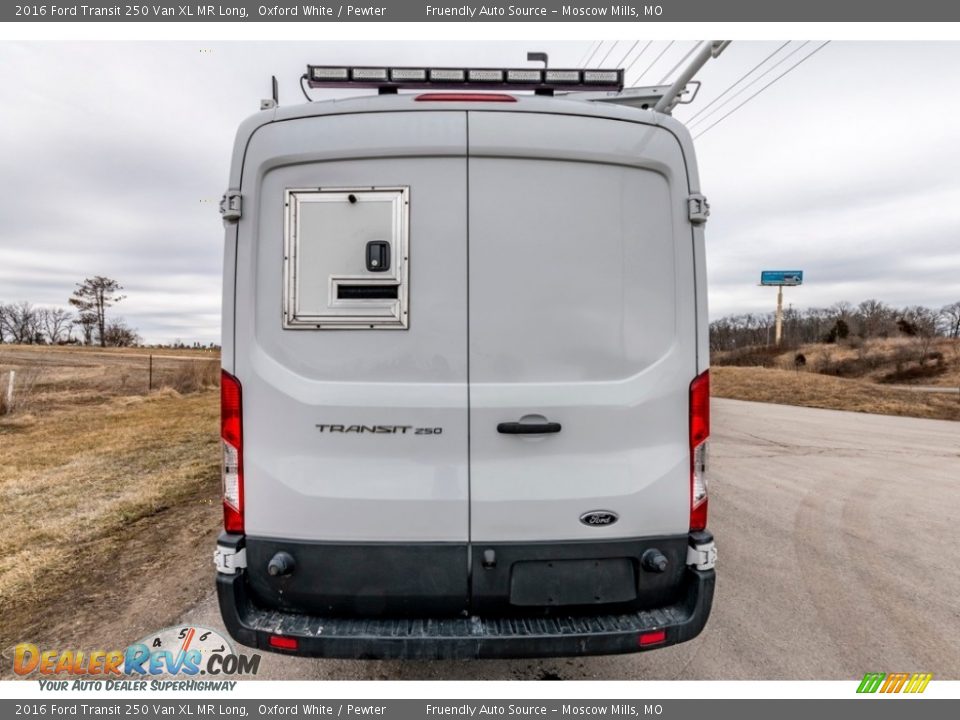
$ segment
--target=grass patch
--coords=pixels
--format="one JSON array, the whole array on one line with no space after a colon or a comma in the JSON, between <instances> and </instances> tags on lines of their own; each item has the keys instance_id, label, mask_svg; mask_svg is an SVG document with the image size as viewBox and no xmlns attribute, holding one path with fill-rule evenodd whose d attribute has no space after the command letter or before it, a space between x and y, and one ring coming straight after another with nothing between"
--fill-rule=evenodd
<instances>
[{"instance_id":1,"label":"grass patch","mask_svg":"<svg viewBox=\"0 0 960 720\"><path fill-rule=\"evenodd\" d=\"M938 376L943 375L947 372L947 365L941 361L935 364L912 365L884 374L877 379L878 382L891 384L904 383L920 383L933 382Z\"/></svg>"},{"instance_id":2,"label":"grass patch","mask_svg":"<svg viewBox=\"0 0 960 720\"><path fill-rule=\"evenodd\" d=\"M741 367L773 367L782 361L782 357L786 351L782 348L771 346L748 346L733 350L715 353L712 359L714 365Z\"/></svg>"},{"instance_id":3,"label":"grass patch","mask_svg":"<svg viewBox=\"0 0 960 720\"><path fill-rule=\"evenodd\" d=\"M711 368L711 391L715 397L820 408L891 415L952 420L960 420L960 402L957 395L919 392L881 385L871 381L828 376L810 372L803 372L757 367L715 367Z\"/></svg>"},{"instance_id":4,"label":"grass patch","mask_svg":"<svg viewBox=\"0 0 960 720\"><path fill-rule=\"evenodd\" d=\"M727 351L718 351L711 354L712 366L763 367L784 370L795 370L798 355L803 357L802 368L807 371L839 377L864 379L877 382L960 387L960 340L945 338L922 339L914 338L863 339L853 338L839 343L812 343L796 347L750 346Z\"/></svg>"},{"instance_id":5,"label":"grass patch","mask_svg":"<svg viewBox=\"0 0 960 720\"><path fill-rule=\"evenodd\" d=\"M24 638L18 636L29 628L40 628L51 613L51 601L116 561L93 549L110 545L131 556L143 553L142 570L150 570L151 549L166 540L150 532L149 522L140 522L160 512L174 513L192 503L215 504L219 488L218 426L219 394L209 389L185 396L167 390L131 402L129 398L117 398L95 405L62 406L27 424L24 416L12 416L0 424L0 503L5 517L0 526L0 617L4 618L0 632L0 649ZM130 526L142 525L134 534Z\"/></svg>"},{"instance_id":6,"label":"grass patch","mask_svg":"<svg viewBox=\"0 0 960 720\"><path fill-rule=\"evenodd\" d=\"M5 407L4 392L0 391L0 417L25 413L41 416L61 408L82 405L98 405L118 397L136 398L168 388L184 394L218 386L220 375L219 353L211 351L180 351L174 356L169 350L152 352L147 349L110 349L46 346L0 345L0 384L5 383L11 370L16 373L13 407Z\"/></svg>"}]
</instances>

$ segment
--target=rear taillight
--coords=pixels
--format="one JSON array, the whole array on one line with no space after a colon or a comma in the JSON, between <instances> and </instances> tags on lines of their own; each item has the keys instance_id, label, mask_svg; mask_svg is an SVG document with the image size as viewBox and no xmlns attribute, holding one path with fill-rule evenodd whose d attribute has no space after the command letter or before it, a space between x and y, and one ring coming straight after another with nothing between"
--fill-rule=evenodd
<instances>
[{"instance_id":1,"label":"rear taillight","mask_svg":"<svg viewBox=\"0 0 960 720\"><path fill-rule=\"evenodd\" d=\"M698 531L706 529L708 505L707 467L710 426L710 402L709 369L694 379L690 386L689 425L690 460L690 531Z\"/></svg>"},{"instance_id":2,"label":"rear taillight","mask_svg":"<svg viewBox=\"0 0 960 720\"><path fill-rule=\"evenodd\" d=\"M225 371L221 372L221 433L223 457L222 474L222 489L224 513L224 528L228 533L244 533L243 506L243 464L241 387L239 381Z\"/></svg>"}]
</instances>

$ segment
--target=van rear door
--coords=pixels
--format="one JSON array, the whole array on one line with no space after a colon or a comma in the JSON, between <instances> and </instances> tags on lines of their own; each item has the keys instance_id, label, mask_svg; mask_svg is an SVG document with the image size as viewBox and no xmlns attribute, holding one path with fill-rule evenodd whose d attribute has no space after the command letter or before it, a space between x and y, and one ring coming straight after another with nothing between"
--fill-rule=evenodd
<instances>
[{"instance_id":1,"label":"van rear door","mask_svg":"<svg viewBox=\"0 0 960 720\"><path fill-rule=\"evenodd\" d=\"M239 228L236 288L236 375L242 384L245 528L252 589L259 604L282 609L353 614L458 613L467 606L468 563L466 249L466 115L456 112L338 114L271 123L259 129L249 141L243 169L244 219ZM271 577L265 569L278 551L294 556L298 568L288 577Z\"/></svg>"},{"instance_id":2,"label":"van rear door","mask_svg":"<svg viewBox=\"0 0 960 720\"><path fill-rule=\"evenodd\" d=\"M692 233L686 214L687 180L679 142L665 129L636 123L586 116L498 112L469 112L469 308L471 467L471 540L481 553L485 543L534 543L686 535L689 525L688 390L696 371L696 335Z\"/></svg>"}]
</instances>

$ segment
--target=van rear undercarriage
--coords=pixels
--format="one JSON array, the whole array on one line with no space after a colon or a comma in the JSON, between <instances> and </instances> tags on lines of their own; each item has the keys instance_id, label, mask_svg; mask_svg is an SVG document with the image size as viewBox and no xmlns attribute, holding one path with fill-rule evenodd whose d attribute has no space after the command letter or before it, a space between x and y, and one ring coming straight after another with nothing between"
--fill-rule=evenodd
<instances>
[{"instance_id":1,"label":"van rear undercarriage","mask_svg":"<svg viewBox=\"0 0 960 720\"><path fill-rule=\"evenodd\" d=\"M424 573L431 574L427 547L344 545L339 549L317 544L292 548L299 562L306 562L309 587L296 588L289 578L250 574L242 566L216 576L221 615L232 637L250 647L312 657L376 659L441 659L510 658L631 653L687 641L699 635L709 616L715 584L713 540L709 533L694 533L688 538L659 538L611 543L550 543L475 548L472 593L466 605L453 577L424 582ZM221 568L229 569L230 557L262 565L280 543L251 540L249 546L242 536L223 533L218 542ZM659 572L649 563L652 552L663 552L669 571ZM483 564L493 551L499 568ZM366 597L362 587L377 589ZM699 567L684 563L703 559ZM403 566L405 559L421 568ZM441 553L455 552L457 547L447 547ZM618 560L627 572L618 572Z\"/></svg>"}]
</instances>

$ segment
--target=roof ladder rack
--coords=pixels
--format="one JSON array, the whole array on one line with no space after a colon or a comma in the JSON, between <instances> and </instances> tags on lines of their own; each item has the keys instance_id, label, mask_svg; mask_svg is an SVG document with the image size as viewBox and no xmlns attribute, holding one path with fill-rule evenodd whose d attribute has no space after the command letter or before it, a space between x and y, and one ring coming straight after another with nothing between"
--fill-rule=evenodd
<instances>
[{"instance_id":1,"label":"roof ladder rack","mask_svg":"<svg viewBox=\"0 0 960 720\"><path fill-rule=\"evenodd\" d=\"M700 87L700 82L692 79L709 59L718 57L732 41L707 41L693 59L672 84L642 87L626 88L618 92L579 92L572 95L577 99L618 104L670 114L677 105L690 103L695 99Z\"/></svg>"}]
</instances>

